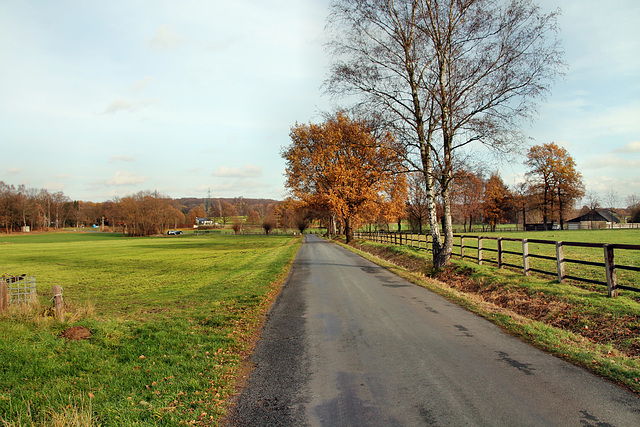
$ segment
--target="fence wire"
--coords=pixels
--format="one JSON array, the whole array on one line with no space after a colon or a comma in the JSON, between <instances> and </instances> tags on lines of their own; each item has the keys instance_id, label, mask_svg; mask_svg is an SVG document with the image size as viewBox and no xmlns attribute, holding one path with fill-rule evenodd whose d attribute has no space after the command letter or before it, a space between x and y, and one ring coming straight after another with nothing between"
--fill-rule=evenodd
<instances>
[{"instance_id":1,"label":"fence wire","mask_svg":"<svg viewBox=\"0 0 640 427\"><path fill-rule=\"evenodd\" d=\"M33 276L4 276L0 278L0 282L4 282L6 285L8 296L8 304L13 305L23 303L29 303L36 299L36 278Z\"/></svg>"}]
</instances>

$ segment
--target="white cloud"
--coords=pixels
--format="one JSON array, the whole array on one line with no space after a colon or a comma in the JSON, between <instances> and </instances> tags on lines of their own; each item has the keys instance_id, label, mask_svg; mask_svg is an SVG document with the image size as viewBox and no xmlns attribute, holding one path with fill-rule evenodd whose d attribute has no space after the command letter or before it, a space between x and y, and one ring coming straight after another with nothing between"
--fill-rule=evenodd
<instances>
[{"instance_id":1,"label":"white cloud","mask_svg":"<svg viewBox=\"0 0 640 427\"><path fill-rule=\"evenodd\" d=\"M132 101L124 98L120 98L108 104L106 108L103 110L102 114L114 114L120 111L126 111L133 112L139 109L147 107L154 104L158 103L159 101L155 99L151 99Z\"/></svg>"},{"instance_id":2,"label":"white cloud","mask_svg":"<svg viewBox=\"0 0 640 427\"><path fill-rule=\"evenodd\" d=\"M262 175L262 168L258 166L248 164L244 164L241 168L236 167L230 168L226 166L222 166L212 173L212 176L219 177L235 178L239 178L258 177Z\"/></svg>"},{"instance_id":3,"label":"white cloud","mask_svg":"<svg viewBox=\"0 0 640 427\"><path fill-rule=\"evenodd\" d=\"M137 159L134 158L136 157L123 155L121 156L114 156L109 159L109 163L114 163L119 161L128 162L133 162Z\"/></svg>"},{"instance_id":4,"label":"white cloud","mask_svg":"<svg viewBox=\"0 0 640 427\"><path fill-rule=\"evenodd\" d=\"M15 175L20 173L24 170L22 168L16 167L11 167L6 171L7 175Z\"/></svg>"},{"instance_id":5,"label":"white cloud","mask_svg":"<svg viewBox=\"0 0 640 427\"><path fill-rule=\"evenodd\" d=\"M640 169L640 160L637 160L612 156L609 155L596 158L591 158L584 162L583 167L589 169L603 169L607 168L618 169L625 169L636 170Z\"/></svg>"},{"instance_id":6,"label":"white cloud","mask_svg":"<svg viewBox=\"0 0 640 427\"><path fill-rule=\"evenodd\" d=\"M71 175L69 174L59 174L54 177L57 179L67 179L71 178Z\"/></svg>"},{"instance_id":7,"label":"white cloud","mask_svg":"<svg viewBox=\"0 0 640 427\"><path fill-rule=\"evenodd\" d=\"M156 31L153 37L149 38L148 45L154 50L171 50L178 47L188 41L188 37L176 33L170 25L161 25Z\"/></svg>"},{"instance_id":8,"label":"white cloud","mask_svg":"<svg viewBox=\"0 0 640 427\"><path fill-rule=\"evenodd\" d=\"M613 150L614 153L640 153L640 141L634 141L628 143L624 146L617 149Z\"/></svg>"},{"instance_id":9,"label":"white cloud","mask_svg":"<svg viewBox=\"0 0 640 427\"><path fill-rule=\"evenodd\" d=\"M105 184L110 185L122 186L131 185L135 185L140 184L146 182L149 178L138 176L136 172L116 171L114 175L110 178L105 181L104 180Z\"/></svg>"}]
</instances>

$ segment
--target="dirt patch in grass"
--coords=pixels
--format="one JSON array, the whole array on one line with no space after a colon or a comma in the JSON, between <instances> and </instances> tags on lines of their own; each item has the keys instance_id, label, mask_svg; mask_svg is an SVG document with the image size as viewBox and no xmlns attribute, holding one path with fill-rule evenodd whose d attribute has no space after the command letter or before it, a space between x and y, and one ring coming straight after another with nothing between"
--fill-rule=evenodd
<instances>
[{"instance_id":1,"label":"dirt patch in grass","mask_svg":"<svg viewBox=\"0 0 640 427\"><path fill-rule=\"evenodd\" d=\"M583 306L568 300L557 294L549 294L494 281L490 282L475 278L473 269L451 265L433 275L432 277L461 292L477 295L484 301L506 309L530 319L536 320L563 330L570 331L598 344L609 345L627 356L634 358L640 357L640 315L623 315L587 304ZM392 247L362 245L355 243L355 247L406 269L414 273L425 274L425 261L423 257L415 256L396 250Z\"/></svg>"},{"instance_id":2,"label":"dirt patch in grass","mask_svg":"<svg viewBox=\"0 0 640 427\"><path fill-rule=\"evenodd\" d=\"M90 338L92 334L86 327L82 326L76 326L67 329L63 331L60 335L61 338L64 338L69 341L76 341Z\"/></svg>"}]
</instances>

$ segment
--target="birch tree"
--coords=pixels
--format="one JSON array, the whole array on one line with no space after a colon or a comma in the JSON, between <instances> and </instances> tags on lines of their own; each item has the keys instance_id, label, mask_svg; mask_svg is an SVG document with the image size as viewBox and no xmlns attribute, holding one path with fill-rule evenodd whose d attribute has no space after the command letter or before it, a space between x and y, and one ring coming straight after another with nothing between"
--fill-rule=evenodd
<instances>
[{"instance_id":1,"label":"birch tree","mask_svg":"<svg viewBox=\"0 0 640 427\"><path fill-rule=\"evenodd\" d=\"M429 220L433 242L433 262L436 269L448 264L453 246L453 231L451 217L451 184L454 178L454 156L458 150L470 150L473 143L479 143L504 153L521 141L520 120L531 118L537 101L546 93L561 68L561 53L555 35L557 13L545 14L530 0L334 0L328 26L333 32L330 47L335 59L326 86L329 94L358 98L355 108L374 113L390 128L404 144L400 152L410 169L421 171L425 176L429 206ZM443 233L440 233L435 202L437 195L443 200Z\"/></svg>"}]
</instances>

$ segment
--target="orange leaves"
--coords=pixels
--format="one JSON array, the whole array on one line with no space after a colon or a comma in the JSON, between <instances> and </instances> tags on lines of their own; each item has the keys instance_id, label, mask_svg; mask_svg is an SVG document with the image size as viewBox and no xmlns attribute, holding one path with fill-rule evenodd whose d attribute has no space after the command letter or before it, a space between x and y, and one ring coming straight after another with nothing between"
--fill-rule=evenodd
<instances>
[{"instance_id":1,"label":"orange leaves","mask_svg":"<svg viewBox=\"0 0 640 427\"><path fill-rule=\"evenodd\" d=\"M342 217L345 222L369 216L384 203L396 199L391 193L402 193L404 180L394 179L394 174L399 168L399 162L392 149L394 142L393 137L387 133L376 137L372 127L363 120L351 119L341 111L321 124L296 125L292 127L290 135L292 143L282 151L282 155L287 162L286 172L287 180L286 185L297 199L304 201L308 206L324 210L328 210Z\"/></svg>"}]
</instances>

